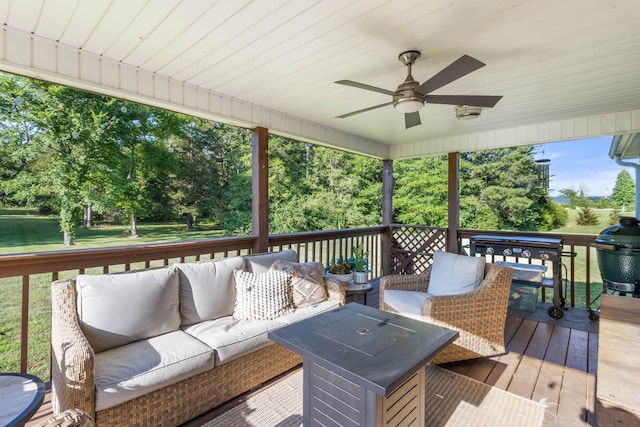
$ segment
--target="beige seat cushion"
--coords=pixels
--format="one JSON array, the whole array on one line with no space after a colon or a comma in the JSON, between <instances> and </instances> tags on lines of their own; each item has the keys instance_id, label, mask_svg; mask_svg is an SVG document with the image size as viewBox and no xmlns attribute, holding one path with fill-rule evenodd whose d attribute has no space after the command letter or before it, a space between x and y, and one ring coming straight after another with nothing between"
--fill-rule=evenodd
<instances>
[{"instance_id":1,"label":"beige seat cushion","mask_svg":"<svg viewBox=\"0 0 640 427\"><path fill-rule=\"evenodd\" d=\"M181 331L176 331L167 334L132 343L97 354L95 360L96 411L100 411L130 400L214 368L214 351L202 342Z\"/></svg>"},{"instance_id":2,"label":"beige seat cushion","mask_svg":"<svg viewBox=\"0 0 640 427\"><path fill-rule=\"evenodd\" d=\"M235 302L235 283L233 275L234 270L244 268L244 259L240 256L221 260L189 263L178 263L173 265L179 272L180 292L180 311L182 319L182 325L187 325L231 315L233 311Z\"/></svg>"},{"instance_id":3,"label":"beige seat cushion","mask_svg":"<svg viewBox=\"0 0 640 427\"><path fill-rule=\"evenodd\" d=\"M282 320L237 320L230 316L208 321L192 325L183 330L215 350L215 363L218 365L274 343L268 339L267 334L270 331L286 325Z\"/></svg>"},{"instance_id":4,"label":"beige seat cushion","mask_svg":"<svg viewBox=\"0 0 640 427\"><path fill-rule=\"evenodd\" d=\"M156 336L177 330L180 326L178 273L175 268L161 268L161 269L121 274L79 275L76 280L78 317L83 332L96 353L127 344L131 342Z\"/></svg>"},{"instance_id":5,"label":"beige seat cushion","mask_svg":"<svg viewBox=\"0 0 640 427\"><path fill-rule=\"evenodd\" d=\"M422 320L423 316L423 309L425 301L430 295L429 293L416 291L394 290L384 290L384 304L388 306L400 314L417 320Z\"/></svg>"}]
</instances>

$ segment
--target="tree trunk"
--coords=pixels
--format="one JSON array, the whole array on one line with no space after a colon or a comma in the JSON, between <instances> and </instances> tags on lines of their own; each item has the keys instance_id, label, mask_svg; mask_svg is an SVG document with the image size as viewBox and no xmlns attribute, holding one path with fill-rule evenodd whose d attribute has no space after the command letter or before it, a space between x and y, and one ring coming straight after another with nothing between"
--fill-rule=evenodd
<instances>
[{"instance_id":1,"label":"tree trunk","mask_svg":"<svg viewBox=\"0 0 640 427\"><path fill-rule=\"evenodd\" d=\"M73 235L68 233L69 232L64 231L63 235L64 243L65 246L69 246L74 245L74 240Z\"/></svg>"},{"instance_id":2,"label":"tree trunk","mask_svg":"<svg viewBox=\"0 0 640 427\"><path fill-rule=\"evenodd\" d=\"M137 224L137 220L135 216L136 215L132 215L131 222L131 237L135 238L139 238L140 236L138 233Z\"/></svg>"},{"instance_id":3,"label":"tree trunk","mask_svg":"<svg viewBox=\"0 0 640 427\"><path fill-rule=\"evenodd\" d=\"M93 212L90 203L88 203L85 209L84 214L84 226L88 228L91 228L93 224L92 223Z\"/></svg>"},{"instance_id":4,"label":"tree trunk","mask_svg":"<svg viewBox=\"0 0 640 427\"><path fill-rule=\"evenodd\" d=\"M194 218L192 214L188 212L184 214L186 217L186 228L188 231L192 231L194 228Z\"/></svg>"}]
</instances>

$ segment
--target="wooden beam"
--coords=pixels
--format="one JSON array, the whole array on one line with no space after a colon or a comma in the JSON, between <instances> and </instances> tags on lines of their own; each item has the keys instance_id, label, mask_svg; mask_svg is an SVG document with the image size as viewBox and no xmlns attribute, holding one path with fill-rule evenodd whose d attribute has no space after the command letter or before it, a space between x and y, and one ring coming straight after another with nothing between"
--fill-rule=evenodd
<instances>
[{"instance_id":1,"label":"wooden beam","mask_svg":"<svg viewBox=\"0 0 640 427\"><path fill-rule=\"evenodd\" d=\"M253 129L252 142L252 235L257 237L253 250L254 253L267 252L269 243L268 234L268 216L269 212L268 197L268 180L269 176L268 157L268 129L260 127Z\"/></svg>"},{"instance_id":2,"label":"wooden beam","mask_svg":"<svg viewBox=\"0 0 640 427\"><path fill-rule=\"evenodd\" d=\"M459 251L458 243L459 217L459 152L453 152L448 154L448 217L447 240L447 252L458 253Z\"/></svg>"},{"instance_id":3,"label":"wooden beam","mask_svg":"<svg viewBox=\"0 0 640 427\"><path fill-rule=\"evenodd\" d=\"M388 159L383 161L382 168L383 168L382 183L382 222L386 229L383 235L382 240L381 256L382 260L382 271L384 275L389 275L392 270L391 255L392 243L391 238L392 234L393 212L392 198L393 188L393 160Z\"/></svg>"}]
</instances>

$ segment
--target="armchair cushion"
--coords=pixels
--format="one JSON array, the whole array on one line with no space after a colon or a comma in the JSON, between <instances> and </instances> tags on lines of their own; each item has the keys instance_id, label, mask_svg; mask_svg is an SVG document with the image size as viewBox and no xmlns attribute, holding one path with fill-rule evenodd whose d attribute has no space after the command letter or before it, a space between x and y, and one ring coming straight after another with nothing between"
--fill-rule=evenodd
<instances>
[{"instance_id":1,"label":"armchair cushion","mask_svg":"<svg viewBox=\"0 0 640 427\"><path fill-rule=\"evenodd\" d=\"M425 300L431 295L427 292L395 290L386 290L384 293L384 303L393 310L400 313L405 316L419 320L423 320L423 309Z\"/></svg>"},{"instance_id":2,"label":"armchair cushion","mask_svg":"<svg viewBox=\"0 0 640 427\"><path fill-rule=\"evenodd\" d=\"M485 257L472 257L454 254L442 251L436 251L433 256L433 263L431 269L431 273L428 290L429 294L436 296L447 295L455 295L467 293L473 290L482 282L484 275L485 262Z\"/></svg>"}]
</instances>

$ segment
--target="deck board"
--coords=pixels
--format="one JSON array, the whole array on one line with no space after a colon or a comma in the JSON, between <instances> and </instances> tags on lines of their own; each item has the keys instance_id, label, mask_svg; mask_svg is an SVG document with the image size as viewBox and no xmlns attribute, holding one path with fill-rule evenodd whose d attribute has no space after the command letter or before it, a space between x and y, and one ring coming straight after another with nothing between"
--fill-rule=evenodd
<instances>
[{"instance_id":1,"label":"deck board","mask_svg":"<svg viewBox=\"0 0 640 427\"><path fill-rule=\"evenodd\" d=\"M547 408L543 427L594 426L595 383L597 364L597 348L598 340L597 325L589 321L586 310L571 309L567 321L551 319L546 315L546 307L542 303L536 314L510 310L505 329L506 354L443 365L446 368L526 398L545 403ZM213 410L194 421L187 423L182 427L198 427L205 419L211 419L248 397L244 396ZM51 415L50 393L47 393L44 404L28 426ZM368 305L378 307L377 288L367 298Z\"/></svg>"}]
</instances>

